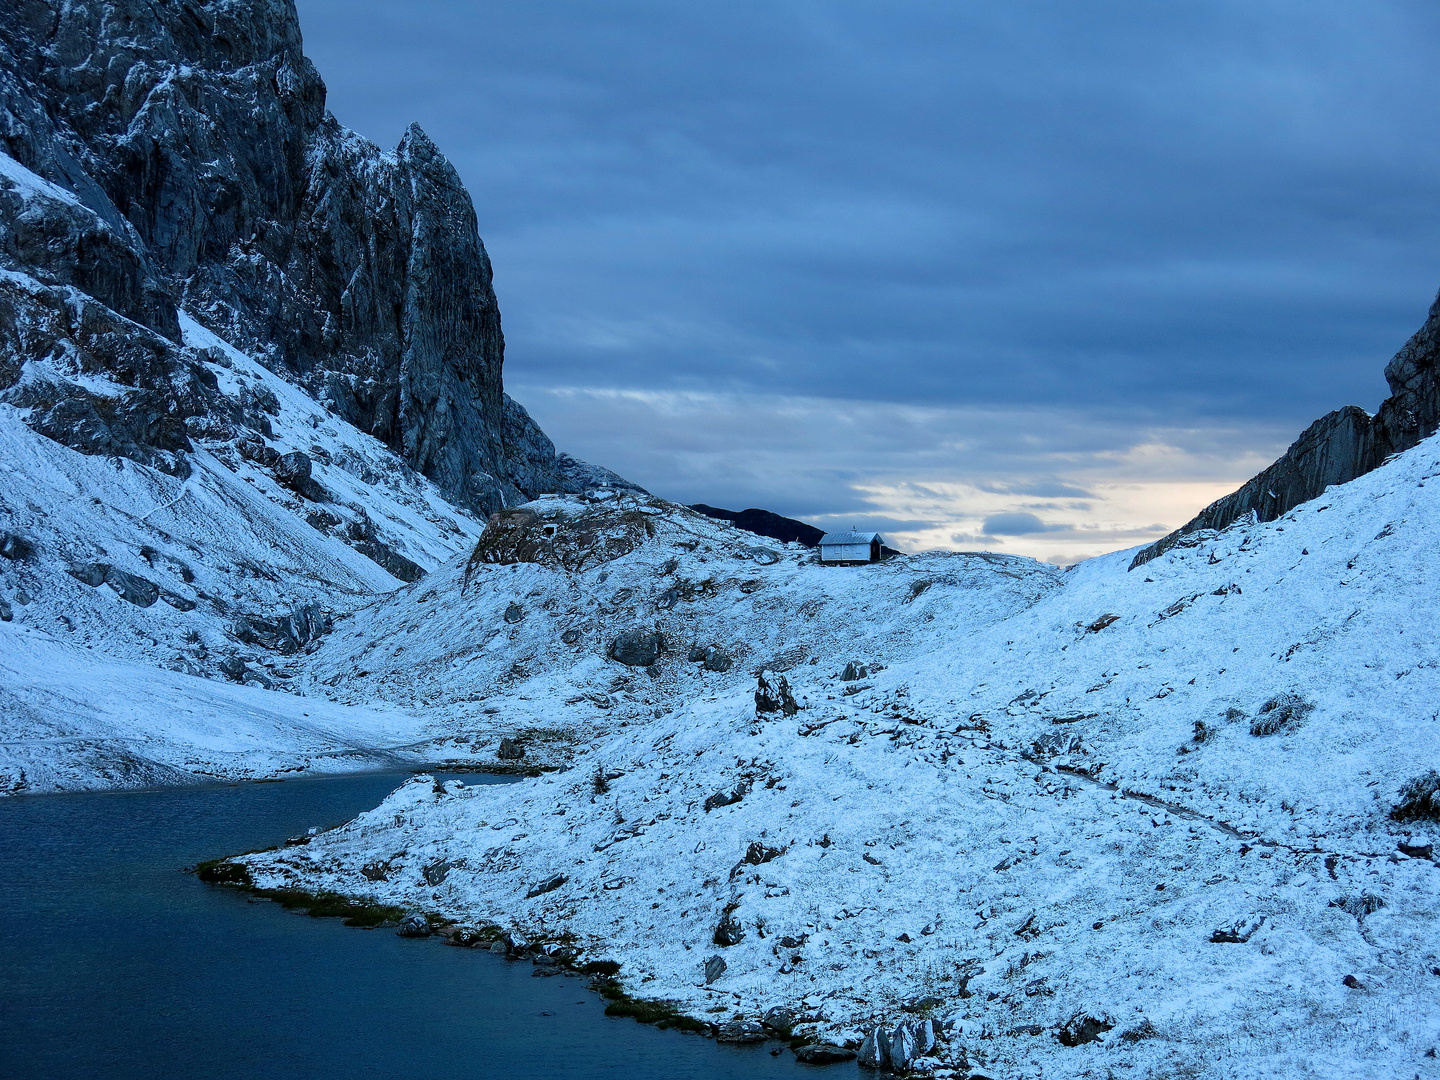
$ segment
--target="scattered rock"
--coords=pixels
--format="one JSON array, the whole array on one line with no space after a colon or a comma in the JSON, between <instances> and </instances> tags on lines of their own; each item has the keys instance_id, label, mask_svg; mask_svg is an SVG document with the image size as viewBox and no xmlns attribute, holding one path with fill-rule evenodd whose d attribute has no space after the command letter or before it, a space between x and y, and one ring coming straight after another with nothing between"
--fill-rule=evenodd
<instances>
[{"instance_id":1,"label":"scattered rock","mask_svg":"<svg viewBox=\"0 0 1440 1080\"><path fill-rule=\"evenodd\" d=\"M1431 859L1433 852L1433 845L1429 842L1414 844L1402 841L1397 844L1399 851L1408 857L1422 859Z\"/></svg>"},{"instance_id":2,"label":"scattered rock","mask_svg":"<svg viewBox=\"0 0 1440 1080\"><path fill-rule=\"evenodd\" d=\"M732 912L727 912L713 933L712 939L714 943L723 947L731 947L741 942L746 935L742 926L739 921L735 919Z\"/></svg>"},{"instance_id":3,"label":"scattered rock","mask_svg":"<svg viewBox=\"0 0 1440 1080\"><path fill-rule=\"evenodd\" d=\"M429 937L433 932L428 920L424 914L414 913L405 917L400 923L396 930L396 935L404 937Z\"/></svg>"},{"instance_id":4,"label":"scattered rock","mask_svg":"<svg viewBox=\"0 0 1440 1080\"><path fill-rule=\"evenodd\" d=\"M704 809L706 813L718 808L740 802L746 793L745 786L742 784L731 791L712 794L704 803Z\"/></svg>"},{"instance_id":5,"label":"scattered rock","mask_svg":"<svg viewBox=\"0 0 1440 1080\"><path fill-rule=\"evenodd\" d=\"M774 1006L767 1011L761 1021L766 1028L778 1035L789 1038L797 1017L794 1012L783 1006Z\"/></svg>"},{"instance_id":6,"label":"scattered rock","mask_svg":"<svg viewBox=\"0 0 1440 1080\"><path fill-rule=\"evenodd\" d=\"M442 884L450 871L458 866L456 862L448 860L441 860L422 868L422 876L428 885L435 886Z\"/></svg>"},{"instance_id":7,"label":"scattered rock","mask_svg":"<svg viewBox=\"0 0 1440 1080\"><path fill-rule=\"evenodd\" d=\"M841 681L854 682L869 677L869 670L867 666L863 664L859 664L853 662L848 662L840 677Z\"/></svg>"},{"instance_id":8,"label":"scattered rock","mask_svg":"<svg viewBox=\"0 0 1440 1080\"><path fill-rule=\"evenodd\" d=\"M854 1060L857 1056L857 1051L830 1044L819 1043L801 1047L794 1051L796 1059L804 1064L819 1065L837 1064Z\"/></svg>"},{"instance_id":9,"label":"scattered rock","mask_svg":"<svg viewBox=\"0 0 1440 1080\"><path fill-rule=\"evenodd\" d=\"M97 587L104 583L106 574L110 568L108 563L81 563L67 566L67 573L88 586Z\"/></svg>"},{"instance_id":10,"label":"scattered rock","mask_svg":"<svg viewBox=\"0 0 1440 1080\"><path fill-rule=\"evenodd\" d=\"M730 670L734 662L730 656L717 647L713 646L705 650L703 657L703 666L705 670L717 673L722 673Z\"/></svg>"},{"instance_id":11,"label":"scattered rock","mask_svg":"<svg viewBox=\"0 0 1440 1080\"><path fill-rule=\"evenodd\" d=\"M16 533L7 532L0 535L0 556L13 561L22 561L30 558L34 550L32 544L24 537Z\"/></svg>"},{"instance_id":12,"label":"scattered rock","mask_svg":"<svg viewBox=\"0 0 1440 1080\"><path fill-rule=\"evenodd\" d=\"M1343 985L1351 989L1362 990L1365 986L1352 974L1344 977L1342 981Z\"/></svg>"},{"instance_id":13,"label":"scattered rock","mask_svg":"<svg viewBox=\"0 0 1440 1080\"><path fill-rule=\"evenodd\" d=\"M636 667L649 667L659 659L663 648L663 638L659 632L632 628L619 634L609 649L610 658L627 666Z\"/></svg>"},{"instance_id":14,"label":"scattered rock","mask_svg":"<svg viewBox=\"0 0 1440 1080\"><path fill-rule=\"evenodd\" d=\"M526 895L527 900L556 890L568 882L568 875L556 875L531 888Z\"/></svg>"},{"instance_id":15,"label":"scattered rock","mask_svg":"<svg viewBox=\"0 0 1440 1080\"><path fill-rule=\"evenodd\" d=\"M794 716L799 710L799 706L795 699L787 678L782 674L776 686L772 687L762 672L757 675L757 685L754 694L755 709L758 715L778 712L787 717Z\"/></svg>"},{"instance_id":16,"label":"scattered rock","mask_svg":"<svg viewBox=\"0 0 1440 1080\"><path fill-rule=\"evenodd\" d=\"M496 755L501 760L517 761L523 759L526 751L523 745L507 737L501 739Z\"/></svg>"},{"instance_id":17,"label":"scattered rock","mask_svg":"<svg viewBox=\"0 0 1440 1080\"><path fill-rule=\"evenodd\" d=\"M718 954L712 956L705 961L704 968L705 981L707 985L716 981L725 971L727 967L726 961Z\"/></svg>"},{"instance_id":18,"label":"scattered rock","mask_svg":"<svg viewBox=\"0 0 1440 1080\"><path fill-rule=\"evenodd\" d=\"M520 623L525 617L525 609L512 600L508 605L504 612L503 617L504 622L512 625Z\"/></svg>"},{"instance_id":19,"label":"scattered rock","mask_svg":"<svg viewBox=\"0 0 1440 1080\"><path fill-rule=\"evenodd\" d=\"M715 1037L717 1042L747 1044L757 1043L766 1041L772 1036L761 1023L752 1020L734 1019L718 1025Z\"/></svg>"},{"instance_id":20,"label":"scattered rock","mask_svg":"<svg viewBox=\"0 0 1440 1080\"><path fill-rule=\"evenodd\" d=\"M162 589L160 593L160 599L174 609L184 612L193 610L197 605L195 601L169 590Z\"/></svg>"},{"instance_id":21,"label":"scattered rock","mask_svg":"<svg viewBox=\"0 0 1440 1080\"><path fill-rule=\"evenodd\" d=\"M1242 919L1218 928L1213 931L1209 939L1211 943L1247 943L1266 921L1263 916L1258 919Z\"/></svg>"},{"instance_id":22,"label":"scattered rock","mask_svg":"<svg viewBox=\"0 0 1440 1080\"><path fill-rule=\"evenodd\" d=\"M1102 615L1084 628L1086 633L1094 633L1104 629L1118 621L1121 616L1111 613L1107 613Z\"/></svg>"},{"instance_id":23,"label":"scattered rock","mask_svg":"<svg viewBox=\"0 0 1440 1080\"><path fill-rule=\"evenodd\" d=\"M147 608L151 606L159 599L160 589L157 584L143 577L123 571L111 566L105 572L104 581L125 600L138 607Z\"/></svg>"},{"instance_id":24,"label":"scattered rock","mask_svg":"<svg viewBox=\"0 0 1440 1080\"><path fill-rule=\"evenodd\" d=\"M1103 1017L1095 1017L1082 1012L1074 1014L1057 1032L1057 1038L1062 1045L1072 1047L1099 1040L1102 1035L1114 1027L1113 1022Z\"/></svg>"},{"instance_id":25,"label":"scattered rock","mask_svg":"<svg viewBox=\"0 0 1440 1080\"><path fill-rule=\"evenodd\" d=\"M296 450L278 456L272 468L273 474L278 482L299 494L306 495L312 483L312 461L306 453Z\"/></svg>"}]
</instances>

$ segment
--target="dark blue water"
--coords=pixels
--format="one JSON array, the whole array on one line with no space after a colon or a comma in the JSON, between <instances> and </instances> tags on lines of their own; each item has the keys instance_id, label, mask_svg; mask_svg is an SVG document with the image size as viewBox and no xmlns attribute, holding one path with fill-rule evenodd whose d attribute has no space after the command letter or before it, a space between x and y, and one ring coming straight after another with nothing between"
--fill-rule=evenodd
<instances>
[{"instance_id":1,"label":"dark blue water","mask_svg":"<svg viewBox=\"0 0 1440 1080\"><path fill-rule=\"evenodd\" d=\"M764 1047L734 1047L603 1016L603 1002L574 977L535 978L531 966L429 940L400 939L392 931L346 928L336 919L313 919L201 881L179 870L202 859L275 844L311 825L335 825L378 803L404 776L370 774L264 784L0 799L0 1076L7 1078L331 1078L614 1078L666 1080L683 1077L746 1080L814 1071ZM825 1071L827 1077L854 1072L847 1066Z\"/></svg>"}]
</instances>

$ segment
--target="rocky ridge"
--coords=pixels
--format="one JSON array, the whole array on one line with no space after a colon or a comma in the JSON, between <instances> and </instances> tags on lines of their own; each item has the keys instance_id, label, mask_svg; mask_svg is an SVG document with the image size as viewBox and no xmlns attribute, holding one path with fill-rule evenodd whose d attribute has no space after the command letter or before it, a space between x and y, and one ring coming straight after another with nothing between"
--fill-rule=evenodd
<instances>
[{"instance_id":1,"label":"rocky ridge","mask_svg":"<svg viewBox=\"0 0 1440 1080\"><path fill-rule=\"evenodd\" d=\"M1422 326L1388 364L1384 372L1391 394L1373 416L1357 406L1346 406L1313 422L1277 461L1230 495L1215 501L1185 525L1141 550L1132 559L1131 570L1145 564L1193 533L1224 528L1250 514L1258 521L1271 521L1323 493L1331 486L1345 483L1373 470L1392 455L1411 448L1440 428L1440 378L1436 374L1440 355L1440 300L1438 296Z\"/></svg>"},{"instance_id":2,"label":"rocky ridge","mask_svg":"<svg viewBox=\"0 0 1440 1080\"><path fill-rule=\"evenodd\" d=\"M481 513L574 485L554 447L502 388L503 339L488 257L478 234L474 208L453 167L416 125L390 154L344 128L325 109L325 85L303 52L298 17L289 0L236 0L215 4L19 0L0 26L0 146L10 164L0 163L0 258L39 285L0 282L0 399L33 411L34 427L76 449L160 465L189 449L188 423L267 433L214 396L180 335L179 310L309 393L337 416L381 441L458 504ZM53 376L43 387L23 377L25 360L73 350L83 371L112 376L127 392L99 396L73 374Z\"/></svg>"}]
</instances>

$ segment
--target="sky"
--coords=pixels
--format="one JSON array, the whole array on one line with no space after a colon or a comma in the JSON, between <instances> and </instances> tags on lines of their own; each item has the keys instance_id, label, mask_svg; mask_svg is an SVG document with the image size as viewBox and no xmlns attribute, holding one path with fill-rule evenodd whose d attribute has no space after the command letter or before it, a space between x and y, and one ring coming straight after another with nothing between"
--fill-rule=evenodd
<instances>
[{"instance_id":1,"label":"sky","mask_svg":"<svg viewBox=\"0 0 1440 1080\"><path fill-rule=\"evenodd\" d=\"M1155 539L1264 467L1314 418L1349 403L1373 410L1386 394L1383 365L1423 320L1440 284L1440 6L1420 2L1303 0L1072 2L816 2L297 0L305 39L338 120L388 149L417 121L446 153L469 188L492 261L507 343L505 385L562 448L676 501L761 507L835 528L880 528L899 548L1001 549L1064 563Z\"/></svg>"}]
</instances>

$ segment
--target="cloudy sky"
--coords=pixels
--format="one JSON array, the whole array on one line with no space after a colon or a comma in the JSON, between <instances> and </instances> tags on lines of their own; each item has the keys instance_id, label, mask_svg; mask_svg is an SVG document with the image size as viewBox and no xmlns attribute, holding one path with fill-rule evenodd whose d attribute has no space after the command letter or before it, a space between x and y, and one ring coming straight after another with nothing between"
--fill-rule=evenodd
<instances>
[{"instance_id":1,"label":"cloudy sky","mask_svg":"<svg viewBox=\"0 0 1440 1080\"><path fill-rule=\"evenodd\" d=\"M678 501L763 507L825 525L883 527L901 546L1005 549L1063 562L1151 540L1264 466L1313 418L1349 402L1373 409L1384 396L1383 364L1421 321L1440 284L1440 9L1433 2L1257 0L1238 2L814 2L298 0L308 53L321 69L338 119L387 147L417 120L448 154L471 190L495 270L507 341L506 385L560 445Z\"/></svg>"}]
</instances>

